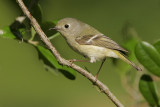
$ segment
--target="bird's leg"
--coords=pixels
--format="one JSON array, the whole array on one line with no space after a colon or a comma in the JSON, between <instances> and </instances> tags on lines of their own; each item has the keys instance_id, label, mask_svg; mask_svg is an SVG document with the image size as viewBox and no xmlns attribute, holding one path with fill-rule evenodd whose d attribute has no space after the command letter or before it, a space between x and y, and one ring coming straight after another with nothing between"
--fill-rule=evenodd
<instances>
[{"instance_id":1,"label":"bird's leg","mask_svg":"<svg viewBox=\"0 0 160 107\"><path fill-rule=\"evenodd\" d=\"M88 60L82 60L72 59L68 61L72 64L71 65L75 62L91 62Z\"/></svg>"},{"instance_id":2,"label":"bird's leg","mask_svg":"<svg viewBox=\"0 0 160 107\"><path fill-rule=\"evenodd\" d=\"M98 76L98 75L106 59L107 58L103 59L99 69L95 76L97 82Z\"/></svg>"}]
</instances>

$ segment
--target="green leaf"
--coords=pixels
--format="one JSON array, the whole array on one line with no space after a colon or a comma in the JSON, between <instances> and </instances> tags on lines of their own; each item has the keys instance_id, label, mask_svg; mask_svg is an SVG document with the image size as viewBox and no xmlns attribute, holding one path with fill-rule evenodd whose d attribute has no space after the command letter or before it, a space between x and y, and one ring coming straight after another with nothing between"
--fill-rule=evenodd
<instances>
[{"instance_id":1,"label":"green leaf","mask_svg":"<svg viewBox=\"0 0 160 107\"><path fill-rule=\"evenodd\" d=\"M4 28L0 29L0 37L6 38L15 39L22 40L23 38L26 34L26 29L24 28L20 28L16 30L13 30L11 31L10 27L6 26L7 27L2 27ZM25 40L25 42L26 42L26 41Z\"/></svg>"},{"instance_id":2,"label":"green leaf","mask_svg":"<svg viewBox=\"0 0 160 107\"><path fill-rule=\"evenodd\" d=\"M37 45L36 47L39 52L40 56L40 57L44 62L45 64L52 67L53 68L57 69L68 78L74 80L76 76L76 71L71 68L68 68L70 67L60 65L56 59L51 52L47 49L41 46Z\"/></svg>"},{"instance_id":3,"label":"green leaf","mask_svg":"<svg viewBox=\"0 0 160 107\"><path fill-rule=\"evenodd\" d=\"M160 77L160 55L156 49L150 44L146 42L139 42L136 46L135 50L135 54L140 63L152 73L155 74L155 75Z\"/></svg>"},{"instance_id":4,"label":"green leaf","mask_svg":"<svg viewBox=\"0 0 160 107\"><path fill-rule=\"evenodd\" d=\"M57 31L55 30L50 30L48 29L53 28L57 25L54 24L54 22L48 21L43 23L42 22L41 28L42 26L42 29L48 37L49 37L57 33Z\"/></svg>"},{"instance_id":5,"label":"green leaf","mask_svg":"<svg viewBox=\"0 0 160 107\"><path fill-rule=\"evenodd\" d=\"M156 48L159 53L160 53L160 40L159 40L155 43L154 44L155 49Z\"/></svg>"},{"instance_id":6,"label":"green leaf","mask_svg":"<svg viewBox=\"0 0 160 107\"><path fill-rule=\"evenodd\" d=\"M15 39L16 37L11 31L9 27L7 25L5 28L4 26L1 30L0 28L0 37L7 38Z\"/></svg>"},{"instance_id":7,"label":"green leaf","mask_svg":"<svg viewBox=\"0 0 160 107\"><path fill-rule=\"evenodd\" d=\"M139 89L140 91L143 96L151 106L155 106L160 107L160 105L159 100L157 95L157 91L155 87L155 85L152 79L149 75L142 75L139 82Z\"/></svg>"},{"instance_id":8,"label":"green leaf","mask_svg":"<svg viewBox=\"0 0 160 107\"><path fill-rule=\"evenodd\" d=\"M39 3L35 5L34 6L31 11L32 16L39 22L40 25L42 21L42 10L40 5L39 4Z\"/></svg>"}]
</instances>

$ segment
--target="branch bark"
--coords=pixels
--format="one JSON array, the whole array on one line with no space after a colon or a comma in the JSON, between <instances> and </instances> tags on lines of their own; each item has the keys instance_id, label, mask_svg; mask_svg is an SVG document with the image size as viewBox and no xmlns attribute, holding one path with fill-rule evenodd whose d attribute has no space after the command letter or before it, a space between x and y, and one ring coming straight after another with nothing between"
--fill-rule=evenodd
<instances>
[{"instance_id":1,"label":"branch bark","mask_svg":"<svg viewBox=\"0 0 160 107\"><path fill-rule=\"evenodd\" d=\"M72 64L67 60L61 57L61 55L59 53L52 44L45 34L42 30L40 26L34 17L32 16L23 2L23 0L17 0L17 2L25 15L28 17L31 22L31 23L35 30L39 35L41 39L51 51L52 53L56 58L60 64L68 66L74 69L78 72L84 76L98 87L103 93L107 95L112 102L118 107L124 107L122 103L121 105L121 103L112 93L107 86L102 83L101 81L97 80L96 79L93 75L80 67L75 64Z\"/></svg>"}]
</instances>

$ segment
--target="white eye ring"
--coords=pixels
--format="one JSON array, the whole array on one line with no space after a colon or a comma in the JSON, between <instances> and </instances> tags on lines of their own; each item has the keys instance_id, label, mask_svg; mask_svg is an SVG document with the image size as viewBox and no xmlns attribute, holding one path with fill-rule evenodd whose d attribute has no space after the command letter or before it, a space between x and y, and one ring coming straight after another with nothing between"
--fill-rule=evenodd
<instances>
[{"instance_id":1,"label":"white eye ring","mask_svg":"<svg viewBox=\"0 0 160 107\"><path fill-rule=\"evenodd\" d=\"M64 26L65 28L69 28L69 24L65 24Z\"/></svg>"}]
</instances>

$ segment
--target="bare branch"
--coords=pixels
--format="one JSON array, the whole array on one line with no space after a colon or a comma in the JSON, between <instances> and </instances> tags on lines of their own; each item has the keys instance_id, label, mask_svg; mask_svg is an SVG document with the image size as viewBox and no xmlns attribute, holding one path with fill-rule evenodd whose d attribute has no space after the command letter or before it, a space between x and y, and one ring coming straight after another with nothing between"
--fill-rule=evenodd
<instances>
[{"instance_id":1,"label":"bare branch","mask_svg":"<svg viewBox=\"0 0 160 107\"><path fill-rule=\"evenodd\" d=\"M97 86L103 93L107 95L112 102L118 107L124 107L121 103L111 92L108 87L101 82L102 81L96 80L96 79L93 75L80 67L74 64L72 64L67 60L61 57L59 53L52 44L45 34L42 30L38 23L35 19L30 13L26 7L22 0L17 0L17 2L26 16L30 19L31 23L35 30L39 35L41 39L47 46L51 51L56 58L60 64L68 66L74 69L78 72L84 76Z\"/></svg>"}]
</instances>

